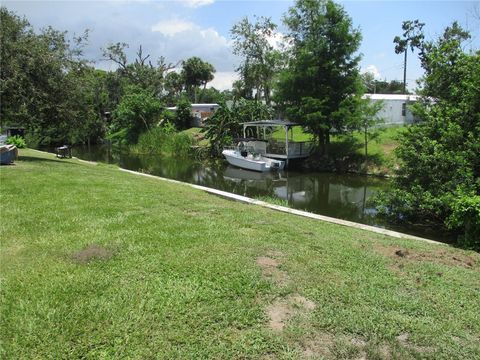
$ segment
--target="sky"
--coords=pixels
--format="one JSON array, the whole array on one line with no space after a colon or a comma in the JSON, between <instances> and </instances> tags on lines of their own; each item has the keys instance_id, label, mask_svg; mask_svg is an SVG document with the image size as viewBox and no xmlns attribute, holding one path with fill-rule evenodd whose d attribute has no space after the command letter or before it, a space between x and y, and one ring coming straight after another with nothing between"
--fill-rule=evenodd
<instances>
[{"instance_id":1,"label":"sky","mask_svg":"<svg viewBox=\"0 0 480 360\"><path fill-rule=\"evenodd\" d=\"M47 26L78 35L89 29L89 41L84 50L85 57L94 62L96 67L107 70L114 70L116 65L102 59L102 49L111 43L121 42L129 44L127 54L130 61L134 60L136 51L141 44L145 55L150 53L150 59L157 60L161 55L169 62L174 64L193 56L197 56L211 63L216 69L215 79L208 85L221 90L228 89L236 78L235 69L241 60L232 54L230 31L233 25L244 17L252 19L254 15L270 17L278 26L278 32L284 34L288 31L282 23L282 19L287 10L294 5L294 1L282 0L233 1L229 0L186 0L170 1L138 0L82 1L74 0L52 1L9 1L1 0L1 4L18 15L25 16L36 30ZM363 38L359 51L362 55L361 72L371 71L379 80L403 80L403 55L395 55L393 39L396 35L401 35L401 21L418 19L426 24L424 28L427 39L434 39L442 33L444 28L456 20L472 33L472 38L466 46L466 50L480 50L480 8L478 1L351 1L338 1L352 19L353 26L361 30ZM421 77L423 73L416 53L409 53L407 72L408 87L413 90L416 86L415 80Z\"/></svg>"}]
</instances>

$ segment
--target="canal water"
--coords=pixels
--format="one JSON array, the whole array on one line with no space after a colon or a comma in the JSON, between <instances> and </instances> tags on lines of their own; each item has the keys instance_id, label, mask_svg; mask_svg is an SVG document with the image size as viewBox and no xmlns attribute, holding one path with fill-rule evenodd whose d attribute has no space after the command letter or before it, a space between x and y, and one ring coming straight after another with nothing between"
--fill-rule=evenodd
<instances>
[{"instance_id":1,"label":"canal water","mask_svg":"<svg viewBox=\"0 0 480 360\"><path fill-rule=\"evenodd\" d=\"M124 150L108 146L92 146L90 147L76 147L72 149L73 156L85 160L116 164L123 168L181 181L205 186L249 197L270 201L275 201L293 208L304 210L319 214L394 230L441 241L448 241L448 236L432 229L420 226L400 226L388 223L376 216L376 209L368 202L372 195L380 190L388 188L390 182L386 179L350 174L339 174L308 172L302 172L298 170L286 170L279 172L260 173L237 168L221 161L209 162L152 155L142 155L132 154Z\"/></svg>"}]
</instances>

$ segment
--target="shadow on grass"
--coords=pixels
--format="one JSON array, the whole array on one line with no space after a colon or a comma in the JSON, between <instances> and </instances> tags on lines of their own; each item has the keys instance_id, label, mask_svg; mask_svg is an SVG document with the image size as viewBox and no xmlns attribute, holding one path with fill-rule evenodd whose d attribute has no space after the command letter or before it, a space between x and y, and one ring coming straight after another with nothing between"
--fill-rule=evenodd
<instances>
[{"instance_id":1,"label":"shadow on grass","mask_svg":"<svg viewBox=\"0 0 480 360\"><path fill-rule=\"evenodd\" d=\"M58 158L52 159L45 158L41 157L27 156L21 155L18 157L18 161L31 162L52 162L64 164L73 165L80 165L78 164L70 161L66 161L63 159Z\"/></svg>"},{"instance_id":2,"label":"shadow on grass","mask_svg":"<svg viewBox=\"0 0 480 360\"><path fill-rule=\"evenodd\" d=\"M335 157L339 157L348 156L354 154L363 147L363 144L353 137L347 136L342 136L329 144L329 154Z\"/></svg>"}]
</instances>

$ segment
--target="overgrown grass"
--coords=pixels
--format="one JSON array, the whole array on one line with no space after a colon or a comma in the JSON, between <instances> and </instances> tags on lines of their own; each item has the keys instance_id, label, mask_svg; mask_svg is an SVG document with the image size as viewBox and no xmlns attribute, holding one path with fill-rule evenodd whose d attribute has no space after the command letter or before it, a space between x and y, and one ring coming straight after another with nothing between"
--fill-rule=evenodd
<instances>
[{"instance_id":1,"label":"overgrown grass","mask_svg":"<svg viewBox=\"0 0 480 360\"><path fill-rule=\"evenodd\" d=\"M93 166L73 160L62 160L30 150L22 150L17 165L1 167L1 274L0 323L2 359L63 358L156 358L171 359L298 358L310 356L331 359L367 358L372 359L478 359L480 355L480 255L444 246L391 238L359 230L276 212L263 208L229 201L184 186L128 174L108 165ZM272 329L278 319L284 328Z\"/></svg>"},{"instance_id":2,"label":"overgrown grass","mask_svg":"<svg viewBox=\"0 0 480 360\"><path fill-rule=\"evenodd\" d=\"M137 145L131 146L132 153L147 154L167 154L172 156L181 157L187 156L191 153L194 142L193 138L188 134L180 132L175 132L173 129L161 127L155 127L140 135Z\"/></svg>"}]
</instances>

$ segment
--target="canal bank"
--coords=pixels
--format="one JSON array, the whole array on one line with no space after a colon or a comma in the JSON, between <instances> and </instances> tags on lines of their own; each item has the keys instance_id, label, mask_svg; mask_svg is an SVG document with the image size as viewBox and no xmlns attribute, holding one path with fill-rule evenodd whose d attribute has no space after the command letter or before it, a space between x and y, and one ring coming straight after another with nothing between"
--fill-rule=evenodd
<instances>
[{"instance_id":1,"label":"canal bank","mask_svg":"<svg viewBox=\"0 0 480 360\"><path fill-rule=\"evenodd\" d=\"M175 180L160 177L144 173L119 168L119 170L125 172L136 175L157 179L157 180L170 182L187 186L228 199L245 203L255 205L298 216L322 221L339 225L372 232L379 234L401 239L408 239L420 241L438 245L447 245L444 243L407 234L353 222L335 218L320 215L273 204L263 201L215 189L197 185L182 182Z\"/></svg>"}]
</instances>

